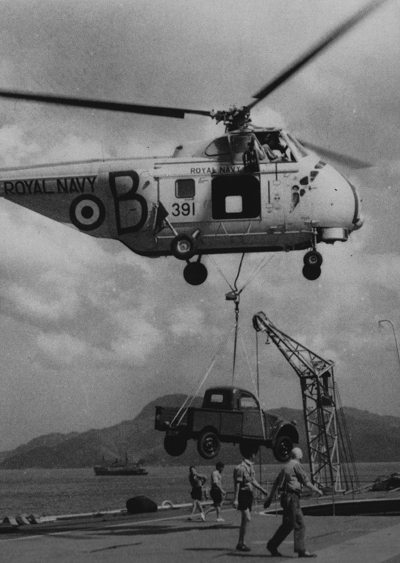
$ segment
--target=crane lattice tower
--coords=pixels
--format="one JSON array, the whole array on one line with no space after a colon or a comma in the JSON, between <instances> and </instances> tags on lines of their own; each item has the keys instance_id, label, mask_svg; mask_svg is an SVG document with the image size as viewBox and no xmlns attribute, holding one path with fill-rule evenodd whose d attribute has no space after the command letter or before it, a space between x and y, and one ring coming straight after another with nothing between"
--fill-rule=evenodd
<instances>
[{"instance_id":1,"label":"crane lattice tower","mask_svg":"<svg viewBox=\"0 0 400 563\"><path fill-rule=\"evenodd\" d=\"M359 486L359 482L343 413L340 403L340 398L334 379L334 362L324 359L278 329L266 316L262 311L253 316L253 325L256 331L266 333L269 338L278 348L300 378L309 462L312 481L318 484L326 490L341 491Z\"/></svg>"}]
</instances>

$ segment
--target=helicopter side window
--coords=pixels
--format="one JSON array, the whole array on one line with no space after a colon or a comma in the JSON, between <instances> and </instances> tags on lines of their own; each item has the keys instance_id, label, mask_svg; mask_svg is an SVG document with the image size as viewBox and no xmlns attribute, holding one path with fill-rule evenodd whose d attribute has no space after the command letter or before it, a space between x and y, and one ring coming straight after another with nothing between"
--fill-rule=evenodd
<instances>
[{"instance_id":1,"label":"helicopter side window","mask_svg":"<svg viewBox=\"0 0 400 563\"><path fill-rule=\"evenodd\" d=\"M175 181L175 194L177 198L194 199L195 195L195 183L194 179L180 179Z\"/></svg>"},{"instance_id":2,"label":"helicopter side window","mask_svg":"<svg viewBox=\"0 0 400 563\"><path fill-rule=\"evenodd\" d=\"M228 140L226 136L215 139L206 149L205 152L206 156L215 157L230 156L230 150Z\"/></svg>"},{"instance_id":3,"label":"helicopter side window","mask_svg":"<svg viewBox=\"0 0 400 563\"><path fill-rule=\"evenodd\" d=\"M251 143L253 137L248 135L244 136L242 135L238 135L240 136L233 136L231 137L232 149L234 153L237 153L242 154L247 150L249 143Z\"/></svg>"},{"instance_id":4,"label":"helicopter side window","mask_svg":"<svg viewBox=\"0 0 400 563\"><path fill-rule=\"evenodd\" d=\"M232 135L230 138L231 148L234 161L242 163L243 161L243 156L249 149L249 147L254 139L253 135Z\"/></svg>"}]
</instances>

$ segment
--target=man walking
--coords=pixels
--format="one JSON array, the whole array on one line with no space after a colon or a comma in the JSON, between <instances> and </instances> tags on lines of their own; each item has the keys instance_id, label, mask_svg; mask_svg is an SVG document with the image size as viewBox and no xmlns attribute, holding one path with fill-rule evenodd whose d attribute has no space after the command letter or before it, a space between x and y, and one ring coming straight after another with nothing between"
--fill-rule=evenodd
<instances>
[{"instance_id":1,"label":"man walking","mask_svg":"<svg viewBox=\"0 0 400 563\"><path fill-rule=\"evenodd\" d=\"M255 479L254 461L257 453L251 452L243 459L242 463L235 467L234 472L235 494L233 506L241 512L241 521L239 533L239 540L236 549L240 551L251 551L250 547L245 544L245 538L251 518L251 514L253 499L253 488L256 488L266 495L269 493Z\"/></svg>"},{"instance_id":2,"label":"man walking","mask_svg":"<svg viewBox=\"0 0 400 563\"><path fill-rule=\"evenodd\" d=\"M281 556L282 554L278 551L278 547L289 534L294 530L294 551L297 552L299 557L316 557L316 554L308 552L305 547L305 528L304 517L300 505L300 494L303 485L314 491L322 496L323 492L312 484L301 463L303 455L301 448L295 447L291 453L291 458L284 466L277 477L267 499L264 504L264 508L268 508L272 501L277 488L281 494L281 505L283 509L283 517L281 525L267 544L268 551L274 556Z\"/></svg>"}]
</instances>

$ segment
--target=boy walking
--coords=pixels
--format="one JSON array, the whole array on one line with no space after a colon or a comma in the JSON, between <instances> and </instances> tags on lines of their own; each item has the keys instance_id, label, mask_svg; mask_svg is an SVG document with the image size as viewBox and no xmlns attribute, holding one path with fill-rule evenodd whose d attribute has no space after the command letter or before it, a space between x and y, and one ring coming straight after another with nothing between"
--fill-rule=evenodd
<instances>
[{"instance_id":1,"label":"boy walking","mask_svg":"<svg viewBox=\"0 0 400 563\"><path fill-rule=\"evenodd\" d=\"M236 549L239 551L251 551L250 547L245 542L245 538L251 518L251 513L253 501L253 488L256 488L267 495L268 491L261 486L255 479L254 461L256 456L256 452L251 452L243 459L242 463L237 466L234 471L235 495L233 506L241 512L241 523L239 533L239 540Z\"/></svg>"},{"instance_id":2,"label":"boy walking","mask_svg":"<svg viewBox=\"0 0 400 563\"><path fill-rule=\"evenodd\" d=\"M224 520L221 516L221 509L224 496L225 497L226 493L222 486L222 472L225 465L221 462L217 462L216 469L212 472L211 479L211 484L210 495L214 505L205 511L205 516L206 515L214 510L216 511L217 519L218 522L223 522Z\"/></svg>"}]
</instances>

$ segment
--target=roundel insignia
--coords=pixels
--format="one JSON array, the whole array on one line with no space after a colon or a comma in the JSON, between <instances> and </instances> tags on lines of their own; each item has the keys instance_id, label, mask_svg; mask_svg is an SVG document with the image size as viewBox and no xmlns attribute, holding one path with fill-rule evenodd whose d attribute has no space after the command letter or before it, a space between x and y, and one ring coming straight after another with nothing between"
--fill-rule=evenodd
<instances>
[{"instance_id":1,"label":"roundel insignia","mask_svg":"<svg viewBox=\"0 0 400 563\"><path fill-rule=\"evenodd\" d=\"M70 217L72 224L82 231L88 231L96 229L101 226L104 221L106 213L105 207L102 201L98 197L88 194L86 195L82 195L74 199L70 207Z\"/></svg>"}]
</instances>

